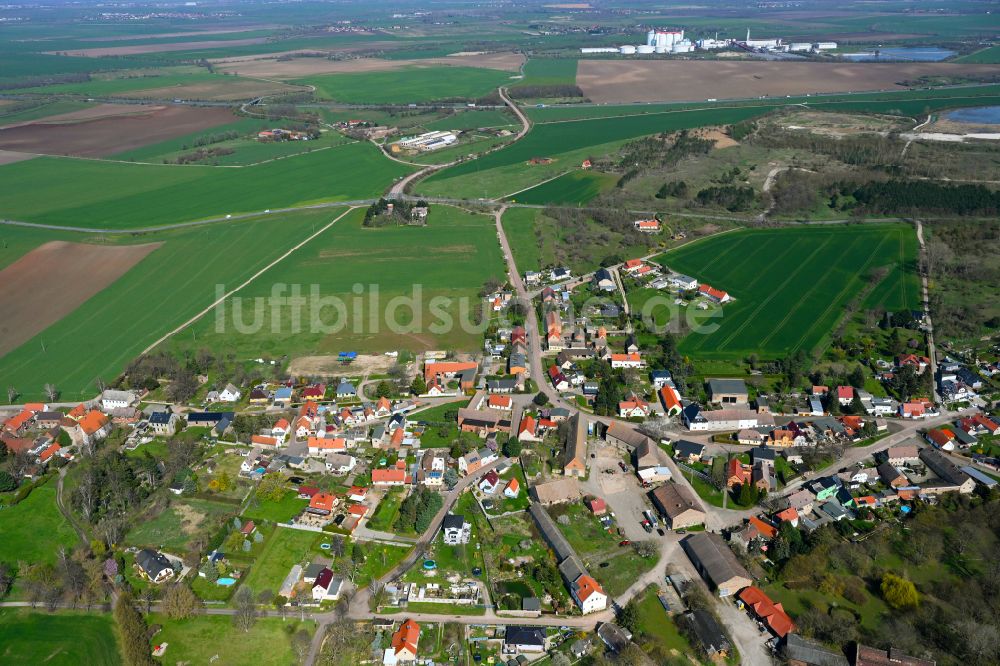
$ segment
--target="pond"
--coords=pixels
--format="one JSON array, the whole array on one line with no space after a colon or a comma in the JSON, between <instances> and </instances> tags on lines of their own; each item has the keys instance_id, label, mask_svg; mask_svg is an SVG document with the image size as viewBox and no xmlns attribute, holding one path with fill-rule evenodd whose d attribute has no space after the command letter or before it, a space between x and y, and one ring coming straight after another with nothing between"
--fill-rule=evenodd
<instances>
[{"instance_id":1,"label":"pond","mask_svg":"<svg viewBox=\"0 0 1000 666\"><path fill-rule=\"evenodd\" d=\"M974 124L995 124L1000 125L1000 106L988 106L986 107L976 107L957 110L944 114L944 118L955 122L960 122Z\"/></svg>"},{"instance_id":2,"label":"pond","mask_svg":"<svg viewBox=\"0 0 1000 666\"><path fill-rule=\"evenodd\" d=\"M936 62L944 60L956 54L956 51L937 47L892 47L873 49L865 52L840 54L843 58L860 62L897 61L930 62Z\"/></svg>"}]
</instances>

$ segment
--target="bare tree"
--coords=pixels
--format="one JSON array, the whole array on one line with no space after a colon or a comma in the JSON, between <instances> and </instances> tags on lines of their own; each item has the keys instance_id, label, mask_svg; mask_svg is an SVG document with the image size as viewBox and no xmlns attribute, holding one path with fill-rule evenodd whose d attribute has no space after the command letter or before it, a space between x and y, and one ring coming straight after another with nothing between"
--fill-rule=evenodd
<instances>
[{"instance_id":1,"label":"bare tree","mask_svg":"<svg viewBox=\"0 0 1000 666\"><path fill-rule=\"evenodd\" d=\"M7 387L7 395L9 404L13 404L14 400L18 397L19 394L16 388L12 385Z\"/></svg>"},{"instance_id":2,"label":"bare tree","mask_svg":"<svg viewBox=\"0 0 1000 666\"><path fill-rule=\"evenodd\" d=\"M236 611L233 617L233 622L235 626L245 632L249 632L255 623L257 618L257 610L253 591L249 587L241 586L234 597L234 604Z\"/></svg>"},{"instance_id":3,"label":"bare tree","mask_svg":"<svg viewBox=\"0 0 1000 666\"><path fill-rule=\"evenodd\" d=\"M200 601L189 587L182 583L178 582L168 588L164 595L163 604L164 612L172 619L182 619L192 617L200 606Z\"/></svg>"},{"instance_id":4,"label":"bare tree","mask_svg":"<svg viewBox=\"0 0 1000 666\"><path fill-rule=\"evenodd\" d=\"M50 383L46 383L44 387L45 394L50 402L54 402L59 396L59 392L57 388L54 384Z\"/></svg>"}]
</instances>

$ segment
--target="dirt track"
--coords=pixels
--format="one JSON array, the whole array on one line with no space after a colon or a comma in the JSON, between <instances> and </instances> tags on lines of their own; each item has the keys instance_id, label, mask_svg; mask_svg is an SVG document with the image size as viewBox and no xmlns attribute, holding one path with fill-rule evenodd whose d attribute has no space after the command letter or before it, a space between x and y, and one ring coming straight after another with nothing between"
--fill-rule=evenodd
<instances>
[{"instance_id":1,"label":"dirt track","mask_svg":"<svg viewBox=\"0 0 1000 666\"><path fill-rule=\"evenodd\" d=\"M0 271L0 312L4 313L0 321L0 356L8 353L73 311L124 274L137 263L160 245L159 243L122 246L105 246L53 241L40 246Z\"/></svg>"},{"instance_id":2,"label":"dirt track","mask_svg":"<svg viewBox=\"0 0 1000 666\"><path fill-rule=\"evenodd\" d=\"M130 106L131 114L126 116L97 118L92 120L84 119L80 122L67 122L66 113L60 122L52 122L53 117L0 130L0 149L26 153L79 156L84 157L102 157L222 125L237 119L228 109L179 106L164 107L158 106L147 107L143 114L142 107ZM90 109L76 113L85 114L94 110Z\"/></svg>"},{"instance_id":3,"label":"dirt track","mask_svg":"<svg viewBox=\"0 0 1000 666\"><path fill-rule=\"evenodd\" d=\"M587 97L598 103L627 102L688 101L708 99L742 98L889 89L899 89L898 82L929 75L952 76L963 74L1000 74L1000 66L945 63L840 63L761 61L686 61L682 60L624 61L580 60L577 81Z\"/></svg>"},{"instance_id":4,"label":"dirt track","mask_svg":"<svg viewBox=\"0 0 1000 666\"><path fill-rule=\"evenodd\" d=\"M524 60L524 55L512 53L453 56L410 60L389 60L377 58L364 58L345 60L331 60L320 57L302 57L290 59L280 59L269 57L236 61L226 61L216 65L217 71L234 72L243 76L280 79L291 79L314 75L341 73L357 73L395 70L412 67L447 66L475 67L517 72Z\"/></svg>"}]
</instances>

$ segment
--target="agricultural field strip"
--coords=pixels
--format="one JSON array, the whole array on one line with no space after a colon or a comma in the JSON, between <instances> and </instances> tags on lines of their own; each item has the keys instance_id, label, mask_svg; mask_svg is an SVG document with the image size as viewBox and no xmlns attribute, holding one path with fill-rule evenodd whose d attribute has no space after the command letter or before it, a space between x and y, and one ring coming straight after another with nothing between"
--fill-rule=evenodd
<instances>
[{"instance_id":1,"label":"agricultural field strip","mask_svg":"<svg viewBox=\"0 0 1000 666\"><path fill-rule=\"evenodd\" d=\"M757 306L746 319L742 325L735 330L726 338L721 342L720 346L725 347L749 325L756 319L757 315L793 281L799 273L807 267L812 259L832 240L828 238L814 249L811 254L792 271L787 275L785 279L777 288L772 290L769 296L762 301ZM790 244L775 263L779 263L795 246ZM747 286L752 288L752 284Z\"/></svg>"},{"instance_id":2,"label":"agricultural field strip","mask_svg":"<svg viewBox=\"0 0 1000 666\"><path fill-rule=\"evenodd\" d=\"M815 328L829 316L835 307L841 306L845 301L845 296L853 285L854 280L849 280L835 298L830 300L829 305L803 334L793 351L800 349L803 341L809 338ZM883 246L891 238L887 237L877 244L861 268L855 271L855 275L860 275L869 267ZM762 341L762 345L767 343L776 331L783 326L791 316L794 310L789 310L789 314L776 328L774 332ZM821 281L817 280L806 296L812 293L819 285ZM855 242L861 239L860 236Z\"/></svg>"},{"instance_id":3,"label":"agricultural field strip","mask_svg":"<svg viewBox=\"0 0 1000 666\"><path fill-rule=\"evenodd\" d=\"M823 321L852 285L852 281L848 281L835 299L831 299L829 304L820 316L816 317L810 327L803 333L802 338L807 338L820 321ZM776 333L784 327L792 317L795 309L789 308L784 318L774 326L771 332L761 342L761 346L766 346ZM844 249L837 258L835 265L839 265L840 261L847 255L851 253L862 237L858 236L848 245ZM806 301L820 286L822 280L814 280L811 287L800 297L800 301ZM874 248L862 268L867 267L887 239L882 239Z\"/></svg>"},{"instance_id":4,"label":"agricultural field strip","mask_svg":"<svg viewBox=\"0 0 1000 666\"><path fill-rule=\"evenodd\" d=\"M837 270L837 265L851 250L838 251L838 257L831 257L830 264L833 269L831 275L844 277L847 281L833 293L816 294L816 289L828 292L827 283L821 280L811 285L806 295L799 295L794 289L783 295L782 299L794 298L781 308L788 320L773 328L766 321L749 314L750 320L758 329L760 337L769 341L789 335L788 323L795 315L796 303L801 303L811 294L814 301L830 303L825 310L812 320L807 330L795 340L787 340L788 344L798 348L805 344L812 344L815 330L822 325L831 325L830 316L838 306L842 306L852 286L861 288L855 273L867 270L895 236L902 241L902 258L905 262L906 244L906 229L888 229L889 235L875 241L872 253L857 263L857 268ZM881 286L884 292L893 292L897 289L906 290L909 283L903 277L903 267L895 265ZM726 343L715 345L712 334L696 340L687 339L684 343L694 351L715 349L722 352ZM699 274L707 263L699 263L701 257L719 249L711 246L706 251L696 250L681 264L689 265L688 272ZM723 288L734 283L731 270L727 270L725 274L705 275ZM748 316L747 311L740 308L740 299L729 308L735 310L733 316L739 319ZM869 293L864 303L885 302L885 293L879 298L873 298L879 294ZM872 238L868 233L862 232L858 239L852 240L852 246L856 247L857 243ZM745 285L750 288L764 289L759 280L755 280ZM732 338L734 332L723 329L720 333ZM792 243L794 252L802 248L802 243ZM668 255L659 261L668 265L672 263ZM744 329L749 323L745 320L740 322L740 328Z\"/></svg>"},{"instance_id":5,"label":"agricultural field strip","mask_svg":"<svg viewBox=\"0 0 1000 666\"><path fill-rule=\"evenodd\" d=\"M142 351L141 355L147 354L157 346L188 326L196 322L230 297L247 286L270 269L288 257L333 226L337 222L357 207L352 206L321 228L294 246L270 263L262 268L238 286L229 291L193 317L151 344Z\"/></svg>"},{"instance_id":6,"label":"agricultural field strip","mask_svg":"<svg viewBox=\"0 0 1000 666\"><path fill-rule=\"evenodd\" d=\"M598 114L591 116L553 120L541 120L529 111L533 124L541 126L609 119L617 119L635 117L647 117L670 114L728 109L758 108L769 109L799 106L807 109L839 104L850 105L865 103L920 102L920 101L935 102L957 99L975 99L969 95L913 97L899 93L894 97L873 97L867 99L863 93L852 99L835 99L825 100L821 94L808 101L789 101L774 99L761 104L759 100L727 100L711 106L684 106L692 102L666 102L654 106L676 105L682 108L610 115ZM616 107L633 106L637 108L650 107L650 103L635 103L637 104L607 105ZM983 86L965 86L956 89L967 90L995 84L983 84ZM843 97L838 93L831 93L830 97ZM599 105L594 108L600 111L606 105ZM992 97L992 94L984 94L984 98ZM547 107L557 111L559 107ZM575 106L568 110L576 110ZM988 105L989 101L982 104Z\"/></svg>"},{"instance_id":7,"label":"agricultural field strip","mask_svg":"<svg viewBox=\"0 0 1000 666\"><path fill-rule=\"evenodd\" d=\"M40 157L48 157L65 160L73 160L145 166L189 168L220 169L237 169L257 166L300 156L304 153L295 153L266 159L252 163L232 165L218 165L191 163L153 162L126 160L108 158L60 155L45 153L23 153ZM360 142L356 140L330 146L326 146L309 151L310 154L341 147Z\"/></svg>"}]
</instances>

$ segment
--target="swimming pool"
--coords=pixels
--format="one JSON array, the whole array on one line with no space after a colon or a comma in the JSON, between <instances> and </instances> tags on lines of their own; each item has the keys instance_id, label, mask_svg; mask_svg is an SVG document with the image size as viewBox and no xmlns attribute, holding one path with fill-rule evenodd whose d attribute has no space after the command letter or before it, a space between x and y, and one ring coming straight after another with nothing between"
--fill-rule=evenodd
<instances>
[{"instance_id":1,"label":"swimming pool","mask_svg":"<svg viewBox=\"0 0 1000 666\"><path fill-rule=\"evenodd\" d=\"M217 579L217 584L223 586L230 586L235 585L236 579L229 577L225 577Z\"/></svg>"}]
</instances>

